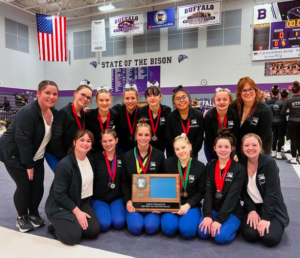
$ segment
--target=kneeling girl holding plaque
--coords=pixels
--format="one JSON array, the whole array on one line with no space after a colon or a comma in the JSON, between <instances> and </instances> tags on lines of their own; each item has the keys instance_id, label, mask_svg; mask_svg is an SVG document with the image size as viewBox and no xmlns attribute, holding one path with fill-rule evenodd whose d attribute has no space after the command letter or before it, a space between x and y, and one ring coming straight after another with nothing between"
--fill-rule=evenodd
<instances>
[{"instance_id":1,"label":"kneeling girl holding plaque","mask_svg":"<svg viewBox=\"0 0 300 258\"><path fill-rule=\"evenodd\" d=\"M189 140L185 134L183 134L175 138L173 145L176 156L165 160L165 173L170 174L180 174L181 204L181 206L178 212L168 213L162 214L161 219L162 232L168 236L173 236L179 230L182 236L187 239L194 237L197 233L197 229L201 213L201 201L204 197L205 184L205 165L200 161L191 158L192 145L190 144Z\"/></svg>"},{"instance_id":2,"label":"kneeling girl holding plaque","mask_svg":"<svg viewBox=\"0 0 300 258\"><path fill-rule=\"evenodd\" d=\"M137 147L127 152L123 157L123 169L122 184L123 200L126 205L126 220L129 232L135 235L140 235L144 227L147 234L151 235L157 232L160 226L160 215L155 212L150 213L142 212L136 212L131 200L132 186L132 174L154 174L163 173L164 169L164 154L150 145L150 141L152 136L151 127L147 123L147 119L141 118L136 126L135 139L137 142ZM141 184L144 182L137 182L137 184Z\"/></svg>"},{"instance_id":3,"label":"kneeling girl holding plaque","mask_svg":"<svg viewBox=\"0 0 300 258\"><path fill-rule=\"evenodd\" d=\"M99 220L101 231L104 232L108 231L111 225L112 225L114 229L122 229L125 225L125 207L122 198L121 186L122 168L122 159L121 155L116 153L116 145L118 141L116 133L113 129L104 129L100 135L101 143L103 147L104 151L100 151L94 154L93 156L95 168L94 183L94 190L92 198L90 202Z\"/></svg>"},{"instance_id":4,"label":"kneeling girl holding plaque","mask_svg":"<svg viewBox=\"0 0 300 258\"><path fill-rule=\"evenodd\" d=\"M233 149L233 136L228 129L220 129L219 136L215 139L214 149L218 157L218 159L207 164L206 170L205 195L203 206L203 214L200 219L200 223L198 231L200 238L205 239L212 237L219 244L225 244L230 242L235 238L236 232L240 226L243 213L243 209L240 203L240 196L243 186L246 174L245 168L241 165L230 158L230 155Z\"/></svg>"}]
</instances>

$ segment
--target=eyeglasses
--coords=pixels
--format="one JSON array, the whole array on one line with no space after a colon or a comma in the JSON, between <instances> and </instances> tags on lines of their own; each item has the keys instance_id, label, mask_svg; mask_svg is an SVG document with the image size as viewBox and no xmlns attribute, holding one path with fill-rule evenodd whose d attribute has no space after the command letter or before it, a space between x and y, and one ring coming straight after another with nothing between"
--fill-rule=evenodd
<instances>
[{"instance_id":1,"label":"eyeglasses","mask_svg":"<svg viewBox=\"0 0 300 258\"><path fill-rule=\"evenodd\" d=\"M245 89L241 91L242 94L253 93L254 89L252 88L248 88L250 89Z\"/></svg>"},{"instance_id":2,"label":"eyeglasses","mask_svg":"<svg viewBox=\"0 0 300 258\"><path fill-rule=\"evenodd\" d=\"M92 97L88 96L84 93L79 93L82 95L80 96L89 101L91 101Z\"/></svg>"},{"instance_id":3,"label":"eyeglasses","mask_svg":"<svg viewBox=\"0 0 300 258\"><path fill-rule=\"evenodd\" d=\"M188 96L185 95L180 98L179 97L174 99L175 102L185 101L188 100Z\"/></svg>"}]
</instances>

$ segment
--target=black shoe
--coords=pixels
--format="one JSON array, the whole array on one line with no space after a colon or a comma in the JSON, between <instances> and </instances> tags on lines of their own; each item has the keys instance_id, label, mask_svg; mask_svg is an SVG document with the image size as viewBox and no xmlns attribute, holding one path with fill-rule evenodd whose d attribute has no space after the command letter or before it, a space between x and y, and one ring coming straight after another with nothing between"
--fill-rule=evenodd
<instances>
[{"instance_id":1,"label":"black shoe","mask_svg":"<svg viewBox=\"0 0 300 258\"><path fill-rule=\"evenodd\" d=\"M22 232L22 233L30 231L34 229L33 225L31 223L26 215L19 217L18 219L17 217L16 226L17 227L18 227L20 232Z\"/></svg>"},{"instance_id":2,"label":"black shoe","mask_svg":"<svg viewBox=\"0 0 300 258\"><path fill-rule=\"evenodd\" d=\"M288 150L283 153L291 153L291 150Z\"/></svg>"},{"instance_id":3,"label":"black shoe","mask_svg":"<svg viewBox=\"0 0 300 258\"><path fill-rule=\"evenodd\" d=\"M28 218L31 223L35 228L44 226L45 225L45 221L41 218L38 212L34 213L36 214L30 214L29 213Z\"/></svg>"}]
</instances>

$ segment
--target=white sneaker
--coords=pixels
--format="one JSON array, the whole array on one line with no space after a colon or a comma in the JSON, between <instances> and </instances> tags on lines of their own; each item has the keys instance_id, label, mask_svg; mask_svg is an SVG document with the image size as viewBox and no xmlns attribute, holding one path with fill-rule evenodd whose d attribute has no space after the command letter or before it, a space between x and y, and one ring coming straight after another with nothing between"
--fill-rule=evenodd
<instances>
[{"instance_id":1,"label":"white sneaker","mask_svg":"<svg viewBox=\"0 0 300 258\"><path fill-rule=\"evenodd\" d=\"M297 161L295 157L294 157L288 162L291 164L297 164Z\"/></svg>"},{"instance_id":2,"label":"white sneaker","mask_svg":"<svg viewBox=\"0 0 300 258\"><path fill-rule=\"evenodd\" d=\"M276 159L283 159L282 154L281 156L281 152L277 152Z\"/></svg>"},{"instance_id":3,"label":"white sneaker","mask_svg":"<svg viewBox=\"0 0 300 258\"><path fill-rule=\"evenodd\" d=\"M272 151L271 153L271 157L275 158L276 156L276 151Z\"/></svg>"}]
</instances>

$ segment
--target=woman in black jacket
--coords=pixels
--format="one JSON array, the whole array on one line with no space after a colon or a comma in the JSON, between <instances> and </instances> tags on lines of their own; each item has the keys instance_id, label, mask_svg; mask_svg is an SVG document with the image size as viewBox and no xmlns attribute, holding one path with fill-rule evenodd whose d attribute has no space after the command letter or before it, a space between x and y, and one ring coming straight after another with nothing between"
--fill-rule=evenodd
<instances>
[{"instance_id":1,"label":"woman in black jacket","mask_svg":"<svg viewBox=\"0 0 300 258\"><path fill-rule=\"evenodd\" d=\"M232 99L231 92L227 89L217 88L213 100L215 107L209 110L206 115L204 120L205 128L205 142L204 147L206 158L209 163L212 159L218 159L214 151L214 144L215 140L219 135L219 131L221 128L225 128L229 129L232 134L237 138L238 131L240 126L240 122L239 117L237 111L228 106L232 103Z\"/></svg>"},{"instance_id":2,"label":"woman in black jacket","mask_svg":"<svg viewBox=\"0 0 300 258\"><path fill-rule=\"evenodd\" d=\"M92 99L92 89L87 85L81 85L74 91L74 101L61 109L56 113L54 118L52 132L52 136L45 156L50 168L54 171L55 167L59 160L66 156L70 147L72 146L72 142L78 130L85 129L85 115L82 109L89 104Z\"/></svg>"},{"instance_id":3,"label":"woman in black jacket","mask_svg":"<svg viewBox=\"0 0 300 258\"><path fill-rule=\"evenodd\" d=\"M16 115L15 119L0 139L0 159L5 165L8 172L16 184L17 188L14 195L14 203L18 213L16 225L21 232L26 232L38 227L45 225L44 221L39 215L38 208L44 192L44 157L45 149L51 137L51 129L53 117L53 112L52 108L58 100L58 86L52 81L45 80L39 84L37 94L37 100L22 108Z\"/></svg>"},{"instance_id":4,"label":"woman in black jacket","mask_svg":"<svg viewBox=\"0 0 300 258\"><path fill-rule=\"evenodd\" d=\"M150 141L152 136L151 128L147 122L147 118L141 118L136 128L135 137L138 146L127 152L123 157L123 171L122 184L123 200L126 206L126 220L129 232L135 235L140 235L144 227L147 234L151 235L157 232L160 226L160 214L154 213L136 212L131 200L132 192L132 182L133 174L156 174L164 172L164 154L160 151L150 145Z\"/></svg>"},{"instance_id":5,"label":"woman in black jacket","mask_svg":"<svg viewBox=\"0 0 300 258\"><path fill-rule=\"evenodd\" d=\"M186 135L183 134L175 138L174 143L174 149L176 156L170 158L164 161L166 175L167 174L180 174L181 202L181 206L178 212L168 213L163 213L161 217L161 222L162 232L168 236L172 236L179 230L181 234L185 239L189 239L193 237L197 234L197 229L201 213L201 203L200 203L204 196L205 172L205 165L196 159L191 159L191 153L192 147Z\"/></svg>"},{"instance_id":6,"label":"woman in black jacket","mask_svg":"<svg viewBox=\"0 0 300 258\"><path fill-rule=\"evenodd\" d=\"M86 129L90 130L94 134L95 140L93 147L94 152L103 151L103 148L101 144L100 134L106 129L111 129L115 127L116 121L117 116L110 108L113 102L111 94L106 86L104 87L99 87L95 97L95 102L98 107L95 109L91 109L86 112L85 117Z\"/></svg>"},{"instance_id":7,"label":"woman in black jacket","mask_svg":"<svg viewBox=\"0 0 300 258\"><path fill-rule=\"evenodd\" d=\"M122 229L125 224L125 207L122 198L121 184L122 174L122 155L116 153L116 145L118 141L116 133L113 129L105 129L100 134L101 141L104 151L99 151L93 155L93 158L95 167L94 188L94 192L91 201L92 206L98 218L102 232L108 231L111 225L112 225L114 229Z\"/></svg>"},{"instance_id":8,"label":"woman in black jacket","mask_svg":"<svg viewBox=\"0 0 300 258\"><path fill-rule=\"evenodd\" d=\"M61 160L55 168L55 174L45 206L45 212L51 224L48 228L49 232L56 238L65 244L70 245L74 245L78 243L82 237L93 239L99 235L100 231L100 226L96 215L88 202L88 198L93 195L93 180L94 176L92 160L87 157L87 153L91 150L94 139L93 134L87 130L79 130L76 135L73 141L73 146L70 150L70 154Z\"/></svg>"},{"instance_id":9,"label":"woman in black jacket","mask_svg":"<svg viewBox=\"0 0 300 258\"><path fill-rule=\"evenodd\" d=\"M232 107L237 110L240 118L240 128L238 132L237 143L237 153L240 159L242 157L240 152L241 140L243 136L249 133L254 133L260 136L263 141L263 147L264 153L268 155L271 153L272 141L272 125L273 117L272 110L264 102L260 101L260 93L258 87L252 79L248 77L244 77L239 80L236 91L236 100L233 104Z\"/></svg>"},{"instance_id":10,"label":"woman in black jacket","mask_svg":"<svg viewBox=\"0 0 300 258\"><path fill-rule=\"evenodd\" d=\"M162 95L159 86L149 86L145 92L145 97L148 104L140 109L141 117L146 117L149 121L153 134L150 144L164 153L166 146L166 142L164 132L165 134L165 125L166 119L170 112L171 112L171 108L167 106L160 103L162 99Z\"/></svg>"},{"instance_id":11,"label":"woman in black jacket","mask_svg":"<svg viewBox=\"0 0 300 258\"><path fill-rule=\"evenodd\" d=\"M234 144L234 138L228 129L220 129L220 136L215 141L214 149L218 157L218 160L208 163L206 169L206 188L203 206L203 214L200 219L200 223L198 231L200 238L205 239L212 237L219 244L227 244L233 240L240 225L243 214L243 210L240 201L240 194L242 190L246 174L245 168L230 157Z\"/></svg>"},{"instance_id":12,"label":"woman in black jacket","mask_svg":"<svg viewBox=\"0 0 300 258\"><path fill-rule=\"evenodd\" d=\"M271 247L280 243L284 232L284 228L288 226L289 222L289 218L286 206L282 194L280 186L279 170L274 160L269 156L261 154L262 148L262 140L256 134L246 134L242 140L242 151L245 156L243 164L247 169L248 176L246 178L242 194L242 199L244 202L244 208L246 212L241 225L243 235L246 240L252 242L261 239L264 244Z\"/></svg>"},{"instance_id":13,"label":"woman in black jacket","mask_svg":"<svg viewBox=\"0 0 300 258\"><path fill-rule=\"evenodd\" d=\"M202 148L204 129L204 125L203 116L201 112L192 108L191 105L191 98L188 92L180 85L173 90L173 95L172 97L173 103L176 109L169 114L166 120L165 129L165 135L167 144L167 148L168 156L174 156L173 141L179 134L185 133L189 140L192 145L192 156L197 159L198 157L198 153Z\"/></svg>"},{"instance_id":14,"label":"woman in black jacket","mask_svg":"<svg viewBox=\"0 0 300 258\"><path fill-rule=\"evenodd\" d=\"M300 110L300 85L298 81L294 81L293 84L292 90L293 94L292 98L286 101L286 102L282 109L281 113L282 115L286 115L287 109L289 109L288 125L288 133L290 138L291 144L291 149L292 159L288 162L292 164L297 164L297 161L300 165ZM298 150L298 154L297 156L297 152Z\"/></svg>"}]
</instances>

